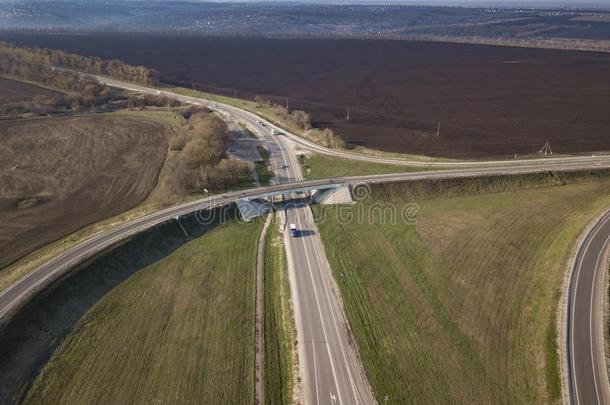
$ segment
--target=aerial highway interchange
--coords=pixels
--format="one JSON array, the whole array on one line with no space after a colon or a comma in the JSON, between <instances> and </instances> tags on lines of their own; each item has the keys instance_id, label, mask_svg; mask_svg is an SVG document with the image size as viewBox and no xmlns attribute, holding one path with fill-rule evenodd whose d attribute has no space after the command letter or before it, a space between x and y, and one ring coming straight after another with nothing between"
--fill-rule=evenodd
<instances>
[{"instance_id":1,"label":"aerial highway interchange","mask_svg":"<svg viewBox=\"0 0 610 405\"><path fill-rule=\"evenodd\" d=\"M473 161L415 160L369 156L324 148L284 130L247 111L229 105L95 76L99 82L111 86L147 94L160 94L187 103L207 106L221 114L226 120L244 123L269 146L276 184L269 186L217 195L168 208L125 223L82 242L42 265L0 293L0 320L10 317L24 302L76 264L118 242L161 223L174 220L199 210L225 205L239 200L277 192L289 197L297 190L314 190L332 184L351 186L363 183L401 182L428 179L456 178L586 169L610 168L610 156L604 155L555 157L551 158ZM340 299L311 210L306 204L296 204L283 213L285 224L294 223L299 229L308 231L298 238L286 237L291 287L294 302L304 399L306 403L325 404L367 404L375 401L353 341ZM602 284L610 238L610 214L606 213L585 234L575 257L570 280L566 308L566 326L565 347L567 368L563 374L567 380L569 401L575 404L610 404L610 390L604 362L601 305ZM297 148L338 157L365 161L438 169L434 171L336 178L304 182L296 153Z\"/></svg>"}]
</instances>

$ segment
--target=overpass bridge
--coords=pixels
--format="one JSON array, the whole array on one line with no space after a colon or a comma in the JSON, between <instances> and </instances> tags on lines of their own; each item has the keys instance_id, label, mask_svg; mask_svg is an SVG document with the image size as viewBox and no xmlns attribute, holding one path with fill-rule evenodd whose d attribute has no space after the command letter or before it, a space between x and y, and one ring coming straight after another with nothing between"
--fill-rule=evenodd
<instances>
[{"instance_id":1,"label":"overpass bridge","mask_svg":"<svg viewBox=\"0 0 610 405\"><path fill-rule=\"evenodd\" d=\"M289 195L298 192L324 190L340 187L354 189L363 183L370 184L427 180L522 174L546 171L560 171L602 169L610 168L610 159L606 161L587 161L564 163L549 162L545 165L520 165L513 167L488 167L465 169L442 170L345 177L330 179L284 183L266 187L230 192L188 202L160 210L132 220L95 235L67 249L62 253L43 263L0 293L0 323L6 320L7 315L16 312L19 306L54 281L68 269L119 242L162 223L203 210L207 210L220 207L243 200L251 200L263 196L278 195L282 194Z\"/></svg>"},{"instance_id":2,"label":"overpass bridge","mask_svg":"<svg viewBox=\"0 0 610 405\"><path fill-rule=\"evenodd\" d=\"M351 185L346 183L333 183L320 184L303 186L303 183L289 183L294 187L287 189L284 188L263 192L257 195L249 196L240 199L236 201L241 217L245 220L249 220L264 215L277 209L285 208L286 204L296 203L300 204L305 203L334 204L348 204L353 202L351 192ZM282 197L278 202L277 197Z\"/></svg>"}]
</instances>

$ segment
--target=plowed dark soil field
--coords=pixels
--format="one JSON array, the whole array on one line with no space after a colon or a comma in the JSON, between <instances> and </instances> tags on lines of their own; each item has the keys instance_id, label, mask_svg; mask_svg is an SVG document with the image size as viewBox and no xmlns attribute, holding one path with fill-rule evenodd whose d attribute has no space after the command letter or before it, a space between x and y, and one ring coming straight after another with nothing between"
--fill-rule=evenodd
<instances>
[{"instance_id":1,"label":"plowed dark soil field","mask_svg":"<svg viewBox=\"0 0 610 405\"><path fill-rule=\"evenodd\" d=\"M156 185L159 172L165 158L169 127L154 120L113 114L102 114L74 117L64 117L0 122L0 269L25 254L96 221L124 212L144 200Z\"/></svg>"},{"instance_id":2,"label":"plowed dark soil field","mask_svg":"<svg viewBox=\"0 0 610 405\"><path fill-rule=\"evenodd\" d=\"M25 101L29 100L38 95L52 95L57 93L50 90L44 89L40 87L17 81L0 76L0 103Z\"/></svg>"},{"instance_id":3,"label":"plowed dark soil field","mask_svg":"<svg viewBox=\"0 0 610 405\"><path fill-rule=\"evenodd\" d=\"M229 39L167 36L163 37L112 35L28 35L3 33L0 38L20 43L64 49L89 55L121 59L132 64L141 64L159 69L165 81L230 95L236 91L242 97L266 96L295 108L309 111L317 125L331 127L354 144L390 151L436 156L477 157L535 153L549 140L554 153L587 152L610 149L610 54L456 44L392 41Z\"/></svg>"}]
</instances>

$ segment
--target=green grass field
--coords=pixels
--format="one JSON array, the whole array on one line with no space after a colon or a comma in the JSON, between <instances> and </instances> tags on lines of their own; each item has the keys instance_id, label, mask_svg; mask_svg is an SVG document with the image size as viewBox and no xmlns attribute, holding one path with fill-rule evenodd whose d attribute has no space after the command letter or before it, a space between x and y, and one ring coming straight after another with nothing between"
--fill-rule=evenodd
<instances>
[{"instance_id":1,"label":"green grass field","mask_svg":"<svg viewBox=\"0 0 610 405\"><path fill-rule=\"evenodd\" d=\"M375 186L370 198L342 211L340 220L333 206L317 206L314 213L328 217L319 226L329 260L340 288L349 320L357 341L364 365L378 400L387 394L391 403L483 403L506 404L559 403L560 395L555 317L564 275L576 240L590 221L610 204L610 179L580 179L546 174L512 182L508 180L433 184ZM391 219L392 206L403 207L407 203L416 203L419 207L415 225L398 220L394 226ZM367 213L376 203L378 208L370 221Z\"/></svg>"},{"instance_id":2,"label":"green grass field","mask_svg":"<svg viewBox=\"0 0 610 405\"><path fill-rule=\"evenodd\" d=\"M254 355L255 268L257 244L262 224L258 221L253 224L228 223L217 227L200 237L185 244L163 259L142 269L112 290L89 310L55 352L28 392L26 403L62 403L79 404L102 403L178 403L182 404L253 403Z\"/></svg>"},{"instance_id":3,"label":"green grass field","mask_svg":"<svg viewBox=\"0 0 610 405\"><path fill-rule=\"evenodd\" d=\"M317 154L307 157L304 156L299 158L303 171L304 179L311 180L323 179L335 177L383 174L413 172L429 170L425 168L413 167L398 165L381 164L355 160L339 158L331 156Z\"/></svg>"},{"instance_id":4,"label":"green grass field","mask_svg":"<svg viewBox=\"0 0 610 405\"><path fill-rule=\"evenodd\" d=\"M264 373L265 383L264 392L266 404L288 404L292 402L294 380L293 369L295 365L295 357L293 353L295 336L290 303L290 290L287 269L286 255L281 234L277 224L277 216L270 226L265 246L264 319L264 333L265 349L264 354L265 366Z\"/></svg>"}]
</instances>

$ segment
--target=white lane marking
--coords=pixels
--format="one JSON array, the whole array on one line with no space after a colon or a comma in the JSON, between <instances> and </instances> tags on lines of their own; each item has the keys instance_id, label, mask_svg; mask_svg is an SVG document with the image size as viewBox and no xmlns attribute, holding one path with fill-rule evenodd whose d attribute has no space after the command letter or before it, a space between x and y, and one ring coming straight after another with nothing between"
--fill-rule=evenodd
<instances>
[{"instance_id":1,"label":"white lane marking","mask_svg":"<svg viewBox=\"0 0 610 405\"><path fill-rule=\"evenodd\" d=\"M578 389L577 373L575 371L575 358L574 335L575 327L574 329L575 310L578 291L579 291L578 286L580 279L582 264L587 251L590 245L597 235L601 230L610 217L610 213L606 213L594 227L588 236L589 238L581 248L577 254L581 256L578 257L577 265L575 265L576 277L575 281L573 298L571 310L572 316L571 315L572 322L571 329L569 332L571 336L570 343L572 358L572 370L568 371L572 374L573 379L575 400L576 404L580 404Z\"/></svg>"},{"instance_id":2,"label":"white lane marking","mask_svg":"<svg viewBox=\"0 0 610 405\"><path fill-rule=\"evenodd\" d=\"M351 368L348 362L346 353L336 320L335 313L336 308L332 304L332 300L327 288L326 283L322 282L327 301L329 306L334 327L341 351L343 359L348 375L356 404L360 403L360 399L356 389L356 385L351 372ZM326 267L322 262L322 256L326 255L317 248L319 248L318 243L312 240L311 243L316 253L316 259L320 269L325 269ZM327 276L333 277L333 274L327 274ZM320 276L324 279L324 274Z\"/></svg>"},{"instance_id":3,"label":"white lane marking","mask_svg":"<svg viewBox=\"0 0 610 405\"><path fill-rule=\"evenodd\" d=\"M333 375L333 378L339 399L339 404L342 404L343 402L337 379L336 370L334 363L333 358L330 352L329 342L328 337L321 310L319 298L316 286L313 277L311 267L311 260L310 262L308 251L305 244L304 238L300 237L304 252L307 263L308 274L309 274L312 285L313 290L320 321L322 328L323 333L326 343L326 348L331 366L331 370ZM295 209L296 222L298 223L299 229L302 229L302 224L299 216L297 211Z\"/></svg>"},{"instance_id":4,"label":"white lane marking","mask_svg":"<svg viewBox=\"0 0 610 405\"><path fill-rule=\"evenodd\" d=\"M312 353L313 357L314 377L315 384L316 400L316 404L319 404L319 388L317 374L317 367L315 351L315 338L311 343Z\"/></svg>"},{"instance_id":5,"label":"white lane marking","mask_svg":"<svg viewBox=\"0 0 610 405\"><path fill-rule=\"evenodd\" d=\"M596 364L594 354L594 337L593 328L594 320L593 307L595 295L595 289L594 287L600 260L604 255L607 245L610 240L610 234L604 242L600 251L597 256L592 280L592 290L590 302L590 329L589 327L590 340L591 366L593 370L593 375L596 395L597 403L601 404L599 393L599 388L597 380L595 364Z\"/></svg>"}]
</instances>

